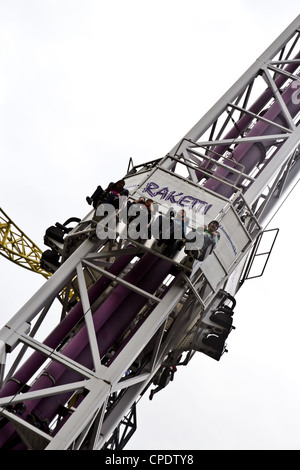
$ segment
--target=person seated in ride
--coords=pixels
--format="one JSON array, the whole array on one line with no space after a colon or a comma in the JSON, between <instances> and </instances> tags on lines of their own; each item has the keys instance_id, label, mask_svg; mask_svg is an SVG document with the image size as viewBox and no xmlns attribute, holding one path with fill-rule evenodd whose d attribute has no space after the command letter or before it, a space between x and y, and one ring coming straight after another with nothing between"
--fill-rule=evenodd
<instances>
[{"instance_id":1,"label":"person seated in ride","mask_svg":"<svg viewBox=\"0 0 300 470\"><path fill-rule=\"evenodd\" d=\"M202 261L208 257L213 251L216 247L220 239L220 234L218 231L219 225L219 221L213 220L207 225L209 226L204 225L203 227L199 227L195 230L201 235L201 244L202 244L201 248L195 246L191 249L185 249L185 252L193 256L196 260ZM197 237L194 239L197 240Z\"/></svg>"},{"instance_id":2,"label":"person seated in ride","mask_svg":"<svg viewBox=\"0 0 300 470\"><path fill-rule=\"evenodd\" d=\"M219 222L215 220L214 220L209 223L207 227L205 225L203 229L204 236L204 240L199 258L198 257L199 261L203 261L209 254L211 254L216 247L220 239L220 234L218 231L219 226Z\"/></svg>"},{"instance_id":3,"label":"person seated in ride","mask_svg":"<svg viewBox=\"0 0 300 470\"><path fill-rule=\"evenodd\" d=\"M127 222L128 228L132 231L136 232L136 236L132 237L135 238L137 237L143 239L147 239L151 237L150 232L150 225L155 212L154 203L152 199L146 199L141 197L133 201L129 201L127 204Z\"/></svg>"},{"instance_id":4,"label":"person seated in ride","mask_svg":"<svg viewBox=\"0 0 300 470\"><path fill-rule=\"evenodd\" d=\"M100 203L109 203L116 207L117 207L120 196L125 196L127 197L129 193L127 189L125 189L125 180L120 180L116 182L111 182L105 190L99 185L94 192L91 197L87 196L86 199L89 205L92 205L96 209Z\"/></svg>"},{"instance_id":5,"label":"person seated in ride","mask_svg":"<svg viewBox=\"0 0 300 470\"><path fill-rule=\"evenodd\" d=\"M153 232L155 237L166 246L164 253L167 256L172 256L174 253L182 248L185 242L188 220L186 213L183 209L179 210L175 215L174 208L171 208L166 215L161 215L156 219Z\"/></svg>"}]
</instances>

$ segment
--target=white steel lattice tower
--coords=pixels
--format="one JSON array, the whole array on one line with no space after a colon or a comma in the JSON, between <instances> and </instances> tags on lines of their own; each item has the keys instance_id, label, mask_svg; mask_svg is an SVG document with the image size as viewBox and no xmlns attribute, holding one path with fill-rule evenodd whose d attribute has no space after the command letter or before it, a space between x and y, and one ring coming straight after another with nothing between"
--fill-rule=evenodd
<instances>
[{"instance_id":1,"label":"white steel lattice tower","mask_svg":"<svg viewBox=\"0 0 300 470\"><path fill-rule=\"evenodd\" d=\"M170 211L185 210L188 216L188 234L197 234L197 249L177 240L172 246L164 239L128 236L124 199L122 209L103 219L93 210L70 231L65 227L52 227L46 232L45 242L57 256L54 265L48 258L43 262L53 274L39 290L0 331L2 386L0 393L0 447L4 449L88 449L123 448L135 429L135 402L166 367L187 365L197 351L217 360L221 359L231 328L235 305L234 297L248 273L250 261L270 216L299 175L300 109L299 83L300 79L299 16L257 60L231 88L164 158L129 168L125 178L129 201L144 197L153 199L156 209L152 222L153 228L161 215L171 220ZM200 248L205 232L195 231L201 224L208 225L211 220L217 220L220 238L216 247L207 257L201 257ZM39 326L57 305L58 299L60 314L56 326L45 339L38 339ZM12 367L6 372L7 356L16 357Z\"/></svg>"}]
</instances>

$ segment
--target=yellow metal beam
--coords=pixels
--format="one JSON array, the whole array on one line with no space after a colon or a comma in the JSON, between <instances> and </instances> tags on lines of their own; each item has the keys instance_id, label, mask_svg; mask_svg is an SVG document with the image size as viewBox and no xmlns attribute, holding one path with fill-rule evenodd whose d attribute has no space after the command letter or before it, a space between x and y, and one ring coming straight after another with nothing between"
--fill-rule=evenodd
<instances>
[{"instance_id":1,"label":"yellow metal beam","mask_svg":"<svg viewBox=\"0 0 300 470\"><path fill-rule=\"evenodd\" d=\"M9 260L24 268L40 274L47 278L51 277L51 273L48 272L40 267L40 263L42 252L40 248L16 225L0 207L0 254Z\"/></svg>"}]
</instances>

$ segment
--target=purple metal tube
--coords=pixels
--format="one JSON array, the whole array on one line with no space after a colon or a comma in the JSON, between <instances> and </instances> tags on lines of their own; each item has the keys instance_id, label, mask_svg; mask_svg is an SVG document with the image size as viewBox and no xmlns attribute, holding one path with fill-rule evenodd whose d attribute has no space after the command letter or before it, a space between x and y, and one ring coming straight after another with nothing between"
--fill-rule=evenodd
<instances>
[{"instance_id":1,"label":"purple metal tube","mask_svg":"<svg viewBox=\"0 0 300 470\"><path fill-rule=\"evenodd\" d=\"M22 382L25 383L30 379L47 358L42 354L35 351L24 364L16 373L14 377L18 382L14 380L9 381L3 388L0 395L2 397L13 395L22 387ZM70 312L67 316L51 333L43 343L53 348L57 347L72 328L82 317L83 313L81 301L80 301ZM112 281L107 276L102 276L89 291L89 295L90 303L93 303ZM126 267L134 256L135 255L125 255L119 257L108 270L111 273L117 275ZM0 430L0 449L4 446L15 433L13 425L9 422Z\"/></svg>"},{"instance_id":2,"label":"purple metal tube","mask_svg":"<svg viewBox=\"0 0 300 470\"><path fill-rule=\"evenodd\" d=\"M15 394L21 388L23 384L30 380L30 379L47 359L44 355L38 352L34 352L30 357L0 391L0 397L5 397ZM43 343L52 348L56 348L82 316L83 314L81 301L76 304L63 321L59 323L55 329L50 334ZM113 281L106 276L102 276L88 292L90 303L92 304L107 287ZM125 255L119 257L108 270L111 274L118 275L130 262L135 255Z\"/></svg>"},{"instance_id":3,"label":"purple metal tube","mask_svg":"<svg viewBox=\"0 0 300 470\"><path fill-rule=\"evenodd\" d=\"M265 156L265 148L263 144L251 143L240 143L234 150L234 161L231 163L233 168L236 162L243 165L245 174L250 174L257 164L264 160ZM235 190L231 187L213 178L209 178L202 186L228 198L229 198ZM249 137L254 136L278 134L278 128L274 125L267 123L263 121L259 121L251 130L247 135ZM264 117L279 124L287 126L280 104L276 101L273 104L265 114ZM283 92L282 97L292 117L299 111L300 107L293 99L294 87L293 89L291 83L288 88ZM236 174L232 173L228 169L219 167L214 174L214 176L221 179L225 178L233 183L236 178ZM274 142L268 140L265 145L270 147ZM276 152L272 155L274 156Z\"/></svg>"},{"instance_id":4,"label":"purple metal tube","mask_svg":"<svg viewBox=\"0 0 300 470\"><path fill-rule=\"evenodd\" d=\"M93 318L99 344L100 355L102 356L129 324L136 314L136 312L145 304L145 298L120 284L115 290L103 303L95 313ZM172 265L168 262L159 259L151 254L146 254L143 258L128 274L125 278L128 282L132 282L149 292L153 291L158 287L169 271ZM47 375L41 375L30 390L38 390L54 386L51 377L55 377L56 385L60 385L81 379L80 375L58 363L52 362L44 372ZM67 356L90 368L93 367L86 329L84 326L78 333L61 352ZM33 411L43 419L51 420L55 415L60 404L64 404L70 395L70 393L61 395L38 400L34 400L26 403L27 410L25 417ZM5 433L0 432L0 448L4 445L10 433L7 428Z\"/></svg>"},{"instance_id":5,"label":"purple metal tube","mask_svg":"<svg viewBox=\"0 0 300 470\"><path fill-rule=\"evenodd\" d=\"M102 304L93 316L94 326L96 333L100 330L112 314L125 300L131 291L123 285L121 283ZM61 353L70 358L75 359L79 362L79 356L88 344L89 343L86 326L84 326L68 344L63 349ZM140 261L125 277L125 281L132 282L136 279L142 279L145 274L151 267L157 258L149 254L145 255L144 263ZM53 361L47 369L48 373L55 378L56 382L63 373L66 372L66 367ZM54 385L48 375L40 376L31 389L31 391L46 388ZM27 410L32 410L39 400L27 404ZM82 378L77 375L75 380L79 380ZM87 363L80 362L87 367ZM144 264L147 266L145 270ZM88 367L92 367L91 363ZM91 361L91 356L89 358Z\"/></svg>"},{"instance_id":6,"label":"purple metal tube","mask_svg":"<svg viewBox=\"0 0 300 470\"><path fill-rule=\"evenodd\" d=\"M247 129L253 118L250 114L244 114L241 118L236 124L226 135L223 139L229 139L233 140L239 136L243 132ZM265 107L274 94L271 88L267 88L257 100L250 106L249 111L255 114L259 114ZM212 159L218 159L230 146L230 144L223 145L219 145L214 148L214 153L211 155ZM282 87L289 78L281 74L280 73L276 79L275 78L275 83L278 88ZM299 64L291 63L286 66L284 70L289 73L293 73L297 68ZM200 168L210 169L214 164L212 161L209 165L205 160L200 166ZM198 180L206 176L205 174L198 170L196 172ZM295 60L300 58L300 52L295 56Z\"/></svg>"},{"instance_id":7,"label":"purple metal tube","mask_svg":"<svg viewBox=\"0 0 300 470\"><path fill-rule=\"evenodd\" d=\"M126 338L126 339L119 347L115 352L115 354L111 357L107 363L108 368L114 361L122 351L126 345L139 329L147 318L148 318L151 313L156 306L156 305L157 304L153 305L152 306L146 314L136 326L133 330ZM55 431L53 434L54 436L58 432L68 419L71 415L66 415L60 422ZM162 299L173 285L176 281L178 275L177 275L169 286L167 286L160 298ZM80 397L77 402L75 406L78 406L84 398L85 397ZM154 345L153 343L152 347L153 349ZM150 349L151 351L151 345L150 347L149 351ZM67 397L65 401L69 398ZM149 344L146 346L149 347Z\"/></svg>"},{"instance_id":8,"label":"purple metal tube","mask_svg":"<svg viewBox=\"0 0 300 470\"><path fill-rule=\"evenodd\" d=\"M100 329L97 334L100 355L103 356L110 347L112 347L120 336L126 329L139 311L145 303L145 298L136 292L129 291L119 307L112 312L108 319ZM138 284L139 287L150 292L154 292L171 269L171 263L163 260L156 260L152 267ZM42 399L35 407L30 410L43 419L52 420L56 414L58 409L58 405L64 405L73 393L68 393L57 396L52 396ZM77 380L81 380L77 373L69 369L63 368L60 364L53 363L49 369L51 374L55 374L56 380L56 385L62 385ZM87 345L75 359L87 367L92 368L92 361L89 346ZM128 290L125 286L120 286L120 290ZM53 386L53 384L48 381L48 386Z\"/></svg>"}]
</instances>

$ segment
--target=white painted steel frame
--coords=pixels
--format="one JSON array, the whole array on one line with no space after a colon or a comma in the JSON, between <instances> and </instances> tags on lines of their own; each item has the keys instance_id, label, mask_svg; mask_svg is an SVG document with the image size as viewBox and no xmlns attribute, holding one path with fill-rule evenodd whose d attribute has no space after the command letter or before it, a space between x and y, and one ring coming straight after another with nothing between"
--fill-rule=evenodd
<instances>
[{"instance_id":1,"label":"white painted steel frame","mask_svg":"<svg viewBox=\"0 0 300 470\"><path fill-rule=\"evenodd\" d=\"M32 392L23 393L0 399L0 405L2 414L13 422L18 422L18 428L22 428L22 435L26 435L28 442L45 444L45 433L21 419L16 419L15 415L7 411L3 407L32 399L41 398L70 391L89 390L89 394L80 406L69 420L73 434L70 434L68 422L55 438L47 437L51 443L50 448L60 449L66 448L63 436L66 432L69 446L80 433L93 424L95 416L105 404L112 391L131 386L140 381L139 391L146 386L145 379L150 379L160 365L156 363L152 365L152 372L118 383L135 358L175 307L187 288L182 281L179 286L173 288L166 298L162 300L124 281L116 276L112 276L115 281L123 284L158 304L156 308L124 350L111 366L107 368L101 365L91 313L84 276L82 270L84 265L91 265L102 273L109 276L101 267L92 264L89 260L98 258L95 252L103 242L93 242L86 240L53 276L39 290L0 332L4 342L12 348L19 342L41 352L48 357L76 371L83 376L83 381L53 387L49 389ZM66 282L77 272L80 295L83 306L83 316L86 322L95 369L94 371L88 369L42 343L26 335L24 330L40 311L51 301ZM100 258L126 254L126 250L115 251L98 253ZM129 253L137 251L129 247ZM134 393L134 399L132 403L138 397ZM95 394L97 390L97 399L95 402ZM85 420L81 415L83 409ZM103 423L100 419L98 427ZM110 438L107 433L105 439ZM28 435L35 436L28 439Z\"/></svg>"},{"instance_id":2,"label":"white painted steel frame","mask_svg":"<svg viewBox=\"0 0 300 470\"><path fill-rule=\"evenodd\" d=\"M197 142L216 120L226 109L227 105L232 103L237 97L243 93L248 86L259 74L260 70L265 69L267 63L271 66L274 64L299 63L298 59L290 61L284 60L273 61L274 58L279 51L281 51L295 34L300 31L300 14L265 51L253 64L217 102L187 133L183 138L195 142ZM168 154L175 155L179 146L181 146L181 141L179 141ZM279 71L276 67L276 72L280 72ZM187 148L188 144L185 145Z\"/></svg>"},{"instance_id":3,"label":"white painted steel frame","mask_svg":"<svg viewBox=\"0 0 300 470\"><path fill-rule=\"evenodd\" d=\"M54 274L7 324L0 332L0 341L13 349L18 342L24 343L52 358L79 372L84 377L82 381L35 392L0 399L0 410L4 416L13 421L40 440L40 446L49 450L75 448L79 448L94 423L96 428L90 448L101 449L130 407L137 399L160 367L168 348L181 341L181 329L183 325L191 332L204 311L205 305L195 289L198 276L189 278L183 275L161 300L148 294L144 297L158 303L151 313L109 368L102 365L96 341L89 301L82 269L84 265L91 265L103 273L103 269L94 264L95 254L103 242L85 240ZM94 362L95 370L90 370L69 359L25 334L28 325L43 309L47 307L76 273ZM258 75L263 71L272 88L275 83L267 70L274 70L274 65L300 62L286 59L273 61L275 56L300 29L300 15L258 59L236 83L186 135L161 163L162 167L171 173L174 163L171 157L186 157L188 151L194 151L195 147L229 143L219 136L216 140L198 141L224 112L228 106L242 112L251 113L233 101L242 94ZM68 391L66 390L88 390L87 395L56 435L52 438L29 424L22 421L4 408L9 403L16 403L27 398L35 398ZM284 139L285 141L273 160L254 180L244 195L246 203L250 206L259 198L266 187L288 161L300 142L300 133L279 95L275 87L273 88L289 124L289 128L276 124L280 133L269 136L261 136L256 140ZM177 318L176 323L180 328L174 328L167 343L161 348L162 332L167 319L185 294L193 299L195 307L189 325L183 315ZM157 334L157 342L149 368L133 378L124 378L125 372L147 344ZM123 388L127 390L108 418L104 420L105 407L110 394ZM189 167L191 182L196 183L195 168ZM234 141L254 142L255 138L240 137ZM119 254L113 251L104 253L106 257ZM243 260L247 253L239 253L238 261ZM227 282L230 272L224 276L223 283ZM146 294L135 287L131 287L141 294ZM288 186L292 183L287 175L286 179ZM276 73L286 73L279 70L275 68ZM115 278L116 282L125 282L120 279ZM293 75L289 78L300 80ZM216 291L222 287L218 284ZM268 213L267 205L264 214ZM98 259L105 256L101 254Z\"/></svg>"},{"instance_id":4,"label":"white painted steel frame","mask_svg":"<svg viewBox=\"0 0 300 470\"><path fill-rule=\"evenodd\" d=\"M135 401L151 377L160 365L156 364L154 369L148 373L120 382L126 371L144 347L151 339L158 329L178 303L186 289L182 282L180 282L170 290L140 328L113 363L104 372L98 380L94 380L92 384L91 391L79 406L76 411L68 420L55 439L53 439L46 450L57 449L65 449L69 448L74 440L74 430L76 429L76 434L82 432L91 422L100 409L108 395L110 393L121 388L135 387L130 394L130 400L127 401L128 408L122 408L121 412L111 424L109 427L106 422L105 429L100 431L101 441L103 444L109 438L111 433L119 423L129 408ZM101 444L98 442L93 445L98 448Z\"/></svg>"},{"instance_id":5,"label":"white painted steel frame","mask_svg":"<svg viewBox=\"0 0 300 470\"><path fill-rule=\"evenodd\" d=\"M250 207L257 202L264 192L270 190L268 186L279 172L283 173L288 162L296 149L297 153L300 140L300 130L295 124L295 120L290 114L283 100L270 71L276 73L276 77L282 75L296 82L300 83L299 68L298 74L286 72L280 67L290 64L300 65L300 59L292 60L281 58L281 60L274 60L275 56L284 50L288 43L292 42L291 47L287 54L299 52L300 14L256 61L207 113L197 123L169 153L161 165L165 168L174 169L174 160L186 159L189 152L194 153L196 148L208 149L205 151L213 153L213 148L219 145L236 145L240 143L276 141L282 138L284 142L274 158L267 164L265 169L261 171L254 181L244 193L245 200ZM255 81L260 79L265 78L266 85L272 89L274 97L279 104L288 124L287 127L252 112L244 106L239 106L237 102L243 94L247 94L248 87L253 91ZM228 109L239 111L243 115L247 115L277 127L282 132L277 134L254 136L238 136L233 139L227 139L223 137L229 129L228 124L230 118L225 114ZM214 126L223 115L224 122L222 133L215 138L207 139L206 135L211 129L211 135ZM276 204L270 193L268 198L273 199L268 212L268 206L264 203L264 217L261 216L261 220L265 220ZM196 166L189 169L191 180L196 181L195 174ZM289 190L290 184L287 184L285 190ZM197 168L205 174L205 169ZM298 172L294 170L294 175L297 176ZM253 178L248 176L249 182ZM299 167L299 161L295 161ZM298 40L298 51L296 46ZM296 180L292 179L291 184Z\"/></svg>"}]
</instances>

